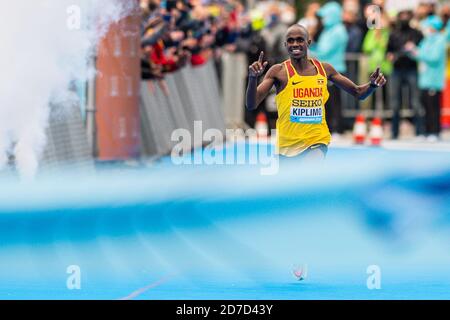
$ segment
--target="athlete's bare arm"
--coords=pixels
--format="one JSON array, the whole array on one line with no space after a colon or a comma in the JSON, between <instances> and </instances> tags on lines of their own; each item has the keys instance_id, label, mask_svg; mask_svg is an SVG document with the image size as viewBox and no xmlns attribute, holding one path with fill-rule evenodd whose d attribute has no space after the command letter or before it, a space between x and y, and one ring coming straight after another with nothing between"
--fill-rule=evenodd
<instances>
[{"instance_id":1,"label":"athlete's bare arm","mask_svg":"<svg viewBox=\"0 0 450 320\"><path fill-rule=\"evenodd\" d=\"M261 52L259 59L255 62L249 67L249 78L248 85L246 93L246 108L249 110L255 110L259 105L266 97L269 93L274 84L278 84L278 75L283 68L281 64L278 64L271 67L266 74L262 82L258 86L258 78L263 74L266 67L268 63L263 61L265 53Z\"/></svg>"},{"instance_id":2,"label":"athlete's bare arm","mask_svg":"<svg viewBox=\"0 0 450 320\"><path fill-rule=\"evenodd\" d=\"M343 90L354 96L360 100L364 100L374 92L378 87L382 87L386 84L386 80L384 76L380 71L379 66L377 69L370 77L368 83L362 85L358 85L346 77L335 70L333 66L328 63L323 63L326 72L329 80Z\"/></svg>"}]
</instances>

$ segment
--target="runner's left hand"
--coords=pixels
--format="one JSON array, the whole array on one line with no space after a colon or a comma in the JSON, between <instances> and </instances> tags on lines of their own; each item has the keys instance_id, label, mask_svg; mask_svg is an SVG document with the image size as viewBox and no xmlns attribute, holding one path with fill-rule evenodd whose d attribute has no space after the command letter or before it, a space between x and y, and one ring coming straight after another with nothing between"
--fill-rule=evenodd
<instances>
[{"instance_id":1,"label":"runner's left hand","mask_svg":"<svg viewBox=\"0 0 450 320\"><path fill-rule=\"evenodd\" d=\"M370 79L370 84L373 86L381 87L385 85L387 81L383 74L383 73L380 72L380 68L379 66L373 74L372 72L372 74L369 79Z\"/></svg>"}]
</instances>

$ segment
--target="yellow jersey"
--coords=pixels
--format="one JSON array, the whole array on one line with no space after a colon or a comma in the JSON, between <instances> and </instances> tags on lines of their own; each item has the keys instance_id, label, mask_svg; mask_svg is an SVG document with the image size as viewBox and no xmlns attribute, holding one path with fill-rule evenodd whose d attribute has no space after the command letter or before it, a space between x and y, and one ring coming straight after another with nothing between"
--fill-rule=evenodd
<instances>
[{"instance_id":1,"label":"yellow jersey","mask_svg":"<svg viewBox=\"0 0 450 320\"><path fill-rule=\"evenodd\" d=\"M277 153L289 157L295 156L301 153L311 146L317 144L323 144L328 145L332 139L326 122L325 111L325 104L329 97L329 93L327 89L327 77L322 64L318 61L314 59L309 59L317 69L317 74L313 76L300 76L292 65L290 60L285 61L283 64L288 77L288 81L286 86L282 91L278 93L275 99L278 111L277 130Z\"/></svg>"}]
</instances>

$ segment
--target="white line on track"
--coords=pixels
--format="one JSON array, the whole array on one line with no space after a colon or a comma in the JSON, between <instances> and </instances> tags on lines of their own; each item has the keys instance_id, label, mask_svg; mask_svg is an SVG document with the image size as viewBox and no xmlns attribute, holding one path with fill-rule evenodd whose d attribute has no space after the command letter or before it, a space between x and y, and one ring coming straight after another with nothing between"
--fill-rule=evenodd
<instances>
[{"instance_id":1,"label":"white line on track","mask_svg":"<svg viewBox=\"0 0 450 320\"><path fill-rule=\"evenodd\" d=\"M130 300L134 299L147 291L154 288L159 286L165 283L170 280L173 276L166 276L157 281L150 284L133 292L129 295L125 297L118 299L119 300Z\"/></svg>"}]
</instances>

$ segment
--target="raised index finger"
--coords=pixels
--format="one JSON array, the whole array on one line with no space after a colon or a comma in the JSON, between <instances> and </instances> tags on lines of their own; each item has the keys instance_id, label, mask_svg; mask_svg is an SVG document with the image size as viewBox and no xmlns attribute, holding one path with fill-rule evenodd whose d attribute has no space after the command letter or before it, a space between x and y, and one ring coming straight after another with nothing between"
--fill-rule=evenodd
<instances>
[{"instance_id":1,"label":"raised index finger","mask_svg":"<svg viewBox=\"0 0 450 320\"><path fill-rule=\"evenodd\" d=\"M374 74L375 74L376 77L378 77L380 73L380 67L378 66Z\"/></svg>"},{"instance_id":2,"label":"raised index finger","mask_svg":"<svg viewBox=\"0 0 450 320\"><path fill-rule=\"evenodd\" d=\"M262 50L261 53L260 53L258 61L259 63L263 63L264 56L264 52Z\"/></svg>"}]
</instances>

